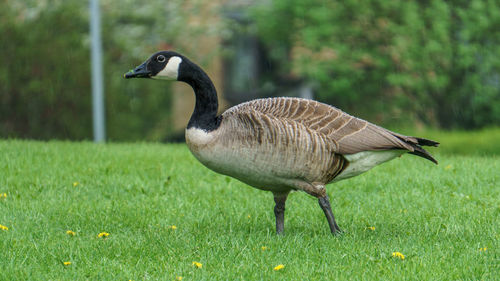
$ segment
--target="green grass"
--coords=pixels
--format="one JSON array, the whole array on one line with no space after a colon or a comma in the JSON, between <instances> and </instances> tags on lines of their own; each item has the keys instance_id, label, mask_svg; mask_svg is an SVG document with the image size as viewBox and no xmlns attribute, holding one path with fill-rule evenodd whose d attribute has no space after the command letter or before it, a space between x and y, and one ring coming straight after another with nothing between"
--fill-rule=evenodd
<instances>
[{"instance_id":1,"label":"green grass","mask_svg":"<svg viewBox=\"0 0 500 281\"><path fill-rule=\"evenodd\" d=\"M500 177L499 155L455 155L447 153L435 154L441 165L436 166L426 160L408 155L385 164L361 176L327 186L338 224L346 232L340 236L331 236L324 216L315 199L303 193L290 194L285 215L285 236L275 236L272 193L255 190L233 179L213 173L197 162L183 144L117 144L97 145L90 143L17 141L0 141L0 193L7 193L7 198L0 199L0 224L9 227L8 231L0 231L0 280L173 280L179 275L185 280L415 280L498 280L499 273ZM391 255L395 250L405 255L404 261ZM96 236L101 232L111 233L105 240ZM192 261L203 263L202 269L193 268ZM281 271L272 271L278 263L286 266ZM66 230L77 232L75 237L67 235ZM71 266L62 265L70 260Z\"/></svg>"}]
</instances>

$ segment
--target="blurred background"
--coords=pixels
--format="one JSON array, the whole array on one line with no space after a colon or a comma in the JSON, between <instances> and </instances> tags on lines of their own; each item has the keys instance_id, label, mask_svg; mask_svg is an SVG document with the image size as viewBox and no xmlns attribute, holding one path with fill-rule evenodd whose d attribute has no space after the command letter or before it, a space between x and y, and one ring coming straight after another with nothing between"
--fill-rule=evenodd
<instances>
[{"instance_id":1,"label":"blurred background","mask_svg":"<svg viewBox=\"0 0 500 281\"><path fill-rule=\"evenodd\" d=\"M213 80L218 92L222 111L232 105L255 98L275 96L296 96L315 99L333 105L359 117L393 129L469 130L500 126L500 0L393 0L389 1L359 0L224 0L205 1L197 0L156 0L150 1L100 0L103 56L106 131L107 141L182 141L184 128L194 107L194 95L187 85L147 80L125 80L122 75L158 50L171 49L180 52L202 66ZM0 0L0 138L93 140L92 117L89 12L89 2L77 0Z\"/></svg>"}]
</instances>

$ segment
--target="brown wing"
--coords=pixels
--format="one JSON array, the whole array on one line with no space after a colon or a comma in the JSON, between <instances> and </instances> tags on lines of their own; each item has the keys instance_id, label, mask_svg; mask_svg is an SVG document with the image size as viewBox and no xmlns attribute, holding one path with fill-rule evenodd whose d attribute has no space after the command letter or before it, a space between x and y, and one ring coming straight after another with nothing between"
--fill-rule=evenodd
<instances>
[{"instance_id":1,"label":"brown wing","mask_svg":"<svg viewBox=\"0 0 500 281\"><path fill-rule=\"evenodd\" d=\"M225 147L239 147L235 150L242 150L251 155L253 164L262 164L256 166L267 166L273 176L279 178L305 180L310 183L315 182L328 183L345 168L347 163L344 157L337 153L338 145L335 140L315 130L310 129L304 124L288 118L278 117L268 113L264 113L247 104L243 104L224 112L220 129L222 133L217 142Z\"/></svg>"},{"instance_id":2,"label":"brown wing","mask_svg":"<svg viewBox=\"0 0 500 281\"><path fill-rule=\"evenodd\" d=\"M412 152L416 149L413 144L419 144L416 138L400 135L361 119L357 118L329 105L315 101L297 98L284 98L279 98L259 99L244 103L228 110L228 111L241 110L255 110L265 115L273 116L273 117L299 123L310 129L320 133L331 139L338 144L336 153L345 154L350 154L365 151L396 149L403 149Z\"/></svg>"}]
</instances>

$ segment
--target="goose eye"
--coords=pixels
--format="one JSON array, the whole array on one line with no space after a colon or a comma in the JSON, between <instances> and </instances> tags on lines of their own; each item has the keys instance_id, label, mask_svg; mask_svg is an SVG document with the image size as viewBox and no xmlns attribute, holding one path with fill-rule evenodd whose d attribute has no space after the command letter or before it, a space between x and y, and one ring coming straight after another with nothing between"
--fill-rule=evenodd
<instances>
[{"instance_id":1,"label":"goose eye","mask_svg":"<svg viewBox=\"0 0 500 281\"><path fill-rule=\"evenodd\" d=\"M157 58L157 61L161 63L165 61L165 56L161 55L160 54Z\"/></svg>"}]
</instances>

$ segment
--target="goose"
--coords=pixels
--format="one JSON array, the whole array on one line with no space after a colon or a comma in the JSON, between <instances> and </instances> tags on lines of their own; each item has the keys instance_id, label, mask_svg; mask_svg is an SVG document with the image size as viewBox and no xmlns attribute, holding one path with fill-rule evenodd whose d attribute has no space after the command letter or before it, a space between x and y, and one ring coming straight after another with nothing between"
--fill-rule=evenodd
<instances>
[{"instance_id":1,"label":"goose","mask_svg":"<svg viewBox=\"0 0 500 281\"><path fill-rule=\"evenodd\" d=\"M317 198L320 206L326 217L330 230L334 234L342 232L336 222L325 187L329 183L353 177L365 172L378 165L407 153L422 157L437 164L437 161L421 146L438 146L438 142L422 138L402 135L350 115L335 107L313 100L289 97L281 97L258 99L239 104L218 115L218 102L216 89L210 78L201 68L186 57L174 51L161 51L154 54L136 68L124 74L124 78L149 78L184 82L191 86L196 98L195 107L185 131L185 137L187 145L192 154L205 166L214 171L237 179L255 188L273 192L275 204L274 210L277 235L284 233L285 202L290 191L303 191Z\"/></svg>"}]
</instances>

